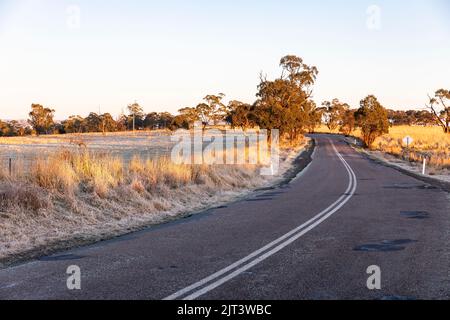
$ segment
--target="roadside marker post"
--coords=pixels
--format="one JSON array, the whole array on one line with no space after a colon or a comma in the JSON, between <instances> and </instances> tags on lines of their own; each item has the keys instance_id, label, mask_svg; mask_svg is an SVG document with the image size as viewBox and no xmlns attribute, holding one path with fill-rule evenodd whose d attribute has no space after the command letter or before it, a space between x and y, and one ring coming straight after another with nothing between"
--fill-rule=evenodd
<instances>
[{"instance_id":1,"label":"roadside marker post","mask_svg":"<svg viewBox=\"0 0 450 320\"><path fill-rule=\"evenodd\" d=\"M407 148L408 150L411 143L412 144L414 140L410 136L406 136L403 140L404 144L406 144Z\"/></svg>"},{"instance_id":2,"label":"roadside marker post","mask_svg":"<svg viewBox=\"0 0 450 320\"><path fill-rule=\"evenodd\" d=\"M422 174L425 175L426 173L426 165L427 161L426 157L424 157L423 162L423 167Z\"/></svg>"},{"instance_id":3,"label":"roadside marker post","mask_svg":"<svg viewBox=\"0 0 450 320\"><path fill-rule=\"evenodd\" d=\"M12 158L9 158L9 175L12 176Z\"/></svg>"},{"instance_id":4,"label":"roadside marker post","mask_svg":"<svg viewBox=\"0 0 450 320\"><path fill-rule=\"evenodd\" d=\"M414 140L410 136L406 136L403 140L403 143L406 144L406 150L404 150L404 157L405 157L408 162L409 160L409 149L410 151L409 147L411 143L412 144Z\"/></svg>"}]
</instances>

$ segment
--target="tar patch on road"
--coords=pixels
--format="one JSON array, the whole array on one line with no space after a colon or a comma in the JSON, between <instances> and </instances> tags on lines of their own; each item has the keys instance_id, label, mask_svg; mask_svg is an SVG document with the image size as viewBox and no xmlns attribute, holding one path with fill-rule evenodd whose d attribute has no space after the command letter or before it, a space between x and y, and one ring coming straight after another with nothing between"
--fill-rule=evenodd
<instances>
[{"instance_id":1,"label":"tar patch on road","mask_svg":"<svg viewBox=\"0 0 450 320\"><path fill-rule=\"evenodd\" d=\"M428 212L424 211L403 211L399 214L404 217L410 219L419 219L417 220L429 219L430 216Z\"/></svg>"},{"instance_id":2,"label":"tar patch on road","mask_svg":"<svg viewBox=\"0 0 450 320\"><path fill-rule=\"evenodd\" d=\"M265 191L269 191L276 190L277 188L273 186L269 187L260 188L255 190L256 192Z\"/></svg>"},{"instance_id":3,"label":"tar patch on road","mask_svg":"<svg viewBox=\"0 0 450 320\"><path fill-rule=\"evenodd\" d=\"M284 192L269 192L271 193L266 193L256 196L259 197L275 197L279 195L284 194Z\"/></svg>"},{"instance_id":4,"label":"tar patch on road","mask_svg":"<svg viewBox=\"0 0 450 320\"><path fill-rule=\"evenodd\" d=\"M393 185L388 185L383 187L383 188L388 189L407 190L435 190L439 189L431 185L425 184L395 184Z\"/></svg>"},{"instance_id":5,"label":"tar patch on road","mask_svg":"<svg viewBox=\"0 0 450 320\"><path fill-rule=\"evenodd\" d=\"M265 201L269 201L274 199L272 198L256 198L254 199L249 199L245 201L248 202L254 202Z\"/></svg>"},{"instance_id":6,"label":"tar patch on road","mask_svg":"<svg viewBox=\"0 0 450 320\"><path fill-rule=\"evenodd\" d=\"M406 239L401 239L397 240L384 240L379 243L375 243L365 244L358 246L353 249L354 251L367 252L384 252L401 251L405 249L405 245L418 242L416 240Z\"/></svg>"}]
</instances>

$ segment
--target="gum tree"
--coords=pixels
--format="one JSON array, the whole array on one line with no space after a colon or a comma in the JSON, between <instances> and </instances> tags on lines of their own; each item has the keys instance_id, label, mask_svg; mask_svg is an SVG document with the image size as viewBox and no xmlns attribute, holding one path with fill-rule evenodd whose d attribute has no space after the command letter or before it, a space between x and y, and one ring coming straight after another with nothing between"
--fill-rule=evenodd
<instances>
[{"instance_id":1,"label":"gum tree","mask_svg":"<svg viewBox=\"0 0 450 320\"><path fill-rule=\"evenodd\" d=\"M342 125L342 120L346 111L350 110L350 106L346 103L339 102L339 99L334 99L331 101L323 101L322 106L323 114L326 125L330 131L334 131L341 123Z\"/></svg>"},{"instance_id":2,"label":"gum tree","mask_svg":"<svg viewBox=\"0 0 450 320\"><path fill-rule=\"evenodd\" d=\"M389 132L389 126L388 113L386 109L381 105L375 96L371 95L360 101L360 107L356 113L356 116L358 120L358 123L361 128L363 141L367 147L371 147L377 137Z\"/></svg>"},{"instance_id":3,"label":"gum tree","mask_svg":"<svg viewBox=\"0 0 450 320\"><path fill-rule=\"evenodd\" d=\"M291 55L281 58L280 65L282 72L280 77L272 81L261 75L261 80L258 87L257 100L254 106L254 116L257 124L261 128L269 130L274 129L279 129L281 136L287 135L291 140L295 140L298 135L304 132L311 127L312 117L316 116L316 105L311 101L312 93L312 86L314 85L318 72L316 67L305 64L302 58Z\"/></svg>"},{"instance_id":4,"label":"gum tree","mask_svg":"<svg viewBox=\"0 0 450 320\"><path fill-rule=\"evenodd\" d=\"M55 110L48 108L46 108L39 104L32 104L32 110L29 114L30 119L28 121L33 128L37 134L48 134L54 125L54 116Z\"/></svg>"}]
</instances>

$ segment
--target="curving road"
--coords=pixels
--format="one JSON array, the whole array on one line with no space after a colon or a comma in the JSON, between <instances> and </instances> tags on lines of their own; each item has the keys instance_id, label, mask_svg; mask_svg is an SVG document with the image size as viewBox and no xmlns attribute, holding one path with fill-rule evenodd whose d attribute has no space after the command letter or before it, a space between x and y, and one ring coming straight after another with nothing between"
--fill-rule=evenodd
<instances>
[{"instance_id":1,"label":"curving road","mask_svg":"<svg viewBox=\"0 0 450 320\"><path fill-rule=\"evenodd\" d=\"M450 299L450 198L448 193L416 179L362 157L338 137L316 135L317 144L312 163L289 185L260 193L249 199L206 211L193 217L104 242L51 256L0 271L0 299L224 299ZM66 268L71 265L79 265L82 273L82 290L70 292L66 286ZM367 267L377 264L381 269L381 290L367 290Z\"/></svg>"}]
</instances>

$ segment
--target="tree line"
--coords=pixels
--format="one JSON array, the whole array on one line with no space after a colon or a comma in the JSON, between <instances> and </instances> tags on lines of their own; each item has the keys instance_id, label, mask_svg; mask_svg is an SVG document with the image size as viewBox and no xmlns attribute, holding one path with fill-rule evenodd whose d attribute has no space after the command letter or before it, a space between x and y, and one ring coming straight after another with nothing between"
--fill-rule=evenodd
<instances>
[{"instance_id":1,"label":"tree line","mask_svg":"<svg viewBox=\"0 0 450 320\"><path fill-rule=\"evenodd\" d=\"M393 111L383 107L375 96L370 95L360 101L359 109L352 109L350 105L337 99L322 102L318 107L313 99L313 87L319 74L317 67L305 64L302 58L293 55L289 55L282 58L280 62L281 75L274 79L268 79L266 75L261 74L257 90L256 99L252 104L234 100L224 103L225 94L221 93L206 96L197 106L181 108L176 116L167 112L146 114L137 102L127 106L128 114L123 114L115 119L110 113L99 114L92 112L85 118L75 115L59 123L54 120L54 110L38 104L32 104L28 122L30 127L22 126L16 122L0 122L0 135L6 136L36 134L57 134L98 132L102 133L135 130L150 130L163 129L174 130L182 128L191 129L196 122L202 123L204 129L210 125L227 125L245 130L256 127L267 129L280 129L280 135L286 139L293 140L305 133L312 133L323 123L331 130L338 130L346 135L351 135L356 128L361 128L363 140L367 145L371 145L377 136L387 133L391 125L440 125L445 132L449 132L450 116L450 107L448 103L450 96L449 90L439 89L426 106L427 110Z\"/></svg>"}]
</instances>

